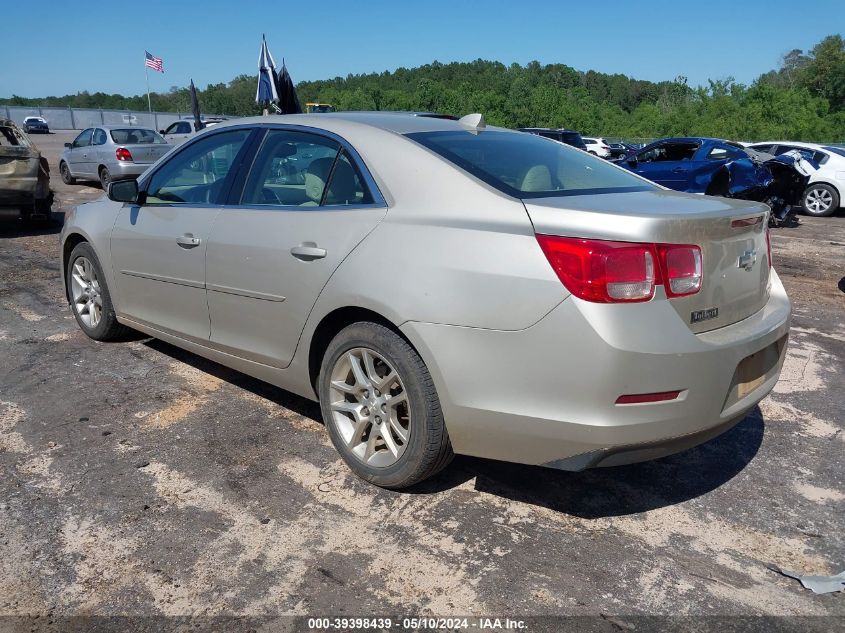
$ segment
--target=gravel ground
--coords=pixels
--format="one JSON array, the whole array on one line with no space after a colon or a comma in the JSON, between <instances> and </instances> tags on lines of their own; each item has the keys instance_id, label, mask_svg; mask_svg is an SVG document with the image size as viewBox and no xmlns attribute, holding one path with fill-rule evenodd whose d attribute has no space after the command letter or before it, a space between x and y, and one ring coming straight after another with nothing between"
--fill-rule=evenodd
<instances>
[{"instance_id":1,"label":"gravel ground","mask_svg":"<svg viewBox=\"0 0 845 633\"><path fill-rule=\"evenodd\" d=\"M832 574L845 570L845 501L843 372L845 360L845 216L801 219L801 225L773 233L774 259L794 302L795 314L788 355L780 383L748 418L718 439L678 455L641 465L572 473L460 457L438 478L404 494L377 489L352 477L330 446L317 405L142 335L124 343L97 344L80 333L65 302L57 272L57 226L25 229L12 217L0 218L0 611L0 625L26 631L35 623L67 631L72 616L250 616L269 619L282 615L588 615L611 630L635 626L640 616L828 616L820 619L772 620L822 628L845 624L845 593L816 595L768 568L771 564L803 573ZM34 139L51 160L58 224L66 208L101 195L98 184L63 186L56 161L69 132Z\"/></svg>"}]
</instances>

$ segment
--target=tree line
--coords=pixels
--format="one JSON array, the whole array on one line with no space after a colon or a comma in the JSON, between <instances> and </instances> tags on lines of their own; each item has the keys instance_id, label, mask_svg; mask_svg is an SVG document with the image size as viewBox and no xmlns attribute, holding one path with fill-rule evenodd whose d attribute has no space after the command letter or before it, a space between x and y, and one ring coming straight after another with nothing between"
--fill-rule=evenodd
<instances>
[{"instance_id":1,"label":"tree line","mask_svg":"<svg viewBox=\"0 0 845 633\"><path fill-rule=\"evenodd\" d=\"M569 127L588 134L627 138L699 135L738 139L781 139L845 142L845 40L839 34L828 36L808 51L792 50L783 57L778 68L764 74L747 86L731 78L710 80L706 86L691 87L685 77L659 82L636 80L623 75L580 71L563 64L543 65L535 61L523 66L479 59L473 62L433 63L416 68L300 82L296 88L301 102L315 101L334 105L338 110L396 110L433 111L459 115L481 111L489 123L506 127ZM255 115L262 109L254 102L256 75L241 75L226 83L211 84L198 92L202 111L216 114ZM146 110L146 94L134 96L83 92L73 95L42 98L11 97L0 100L0 105L46 106ZM173 86L168 92L151 94L154 111L190 111L189 89Z\"/></svg>"}]
</instances>

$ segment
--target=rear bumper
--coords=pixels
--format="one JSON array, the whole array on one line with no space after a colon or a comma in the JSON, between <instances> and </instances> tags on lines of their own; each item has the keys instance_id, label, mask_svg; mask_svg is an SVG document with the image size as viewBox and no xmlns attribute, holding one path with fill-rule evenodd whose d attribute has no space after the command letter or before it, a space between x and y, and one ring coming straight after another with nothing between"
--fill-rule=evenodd
<instances>
[{"instance_id":1,"label":"rear bumper","mask_svg":"<svg viewBox=\"0 0 845 633\"><path fill-rule=\"evenodd\" d=\"M784 358L791 311L790 302L777 275L773 271L770 299L762 310L738 323L700 334L692 334L666 301L618 306L591 304L570 297L529 329L509 332L407 322L402 329L426 360L438 389L453 447L459 453L529 464L538 464L572 470L646 460L683 450L712 438L742 419L776 384ZM619 395L662 392L680 390L677 400L649 404L615 405Z\"/></svg>"},{"instance_id":2,"label":"rear bumper","mask_svg":"<svg viewBox=\"0 0 845 633\"><path fill-rule=\"evenodd\" d=\"M113 164L108 166L110 175L112 180L131 179L139 177L142 174L153 164L142 164L131 162L126 162L118 161Z\"/></svg>"}]
</instances>

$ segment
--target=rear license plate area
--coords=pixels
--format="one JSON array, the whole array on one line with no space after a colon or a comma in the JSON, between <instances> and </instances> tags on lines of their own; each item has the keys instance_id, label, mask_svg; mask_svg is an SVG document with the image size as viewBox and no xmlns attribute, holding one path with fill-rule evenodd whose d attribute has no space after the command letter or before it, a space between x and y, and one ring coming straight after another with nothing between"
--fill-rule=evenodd
<instances>
[{"instance_id":1,"label":"rear license plate area","mask_svg":"<svg viewBox=\"0 0 845 633\"><path fill-rule=\"evenodd\" d=\"M787 336L785 336L761 350L744 358L738 365L735 371L728 396L723 409L727 408L755 391L774 374L784 353L787 341Z\"/></svg>"}]
</instances>

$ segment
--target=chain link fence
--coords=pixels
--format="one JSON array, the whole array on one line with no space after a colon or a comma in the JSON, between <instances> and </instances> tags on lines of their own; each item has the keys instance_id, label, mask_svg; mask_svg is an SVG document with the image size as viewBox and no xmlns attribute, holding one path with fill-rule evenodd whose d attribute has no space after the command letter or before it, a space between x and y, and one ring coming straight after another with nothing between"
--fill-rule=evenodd
<instances>
[{"instance_id":1,"label":"chain link fence","mask_svg":"<svg viewBox=\"0 0 845 633\"><path fill-rule=\"evenodd\" d=\"M174 122L183 119L193 119L192 113L148 112L122 110L46 107L0 106L0 118L10 119L19 125L23 124L24 117L33 116L40 116L46 120L51 130L79 130L100 125L128 125L152 128L156 130L163 129ZM204 114L204 118L218 117L222 115Z\"/></svg>"}]
</instances>

